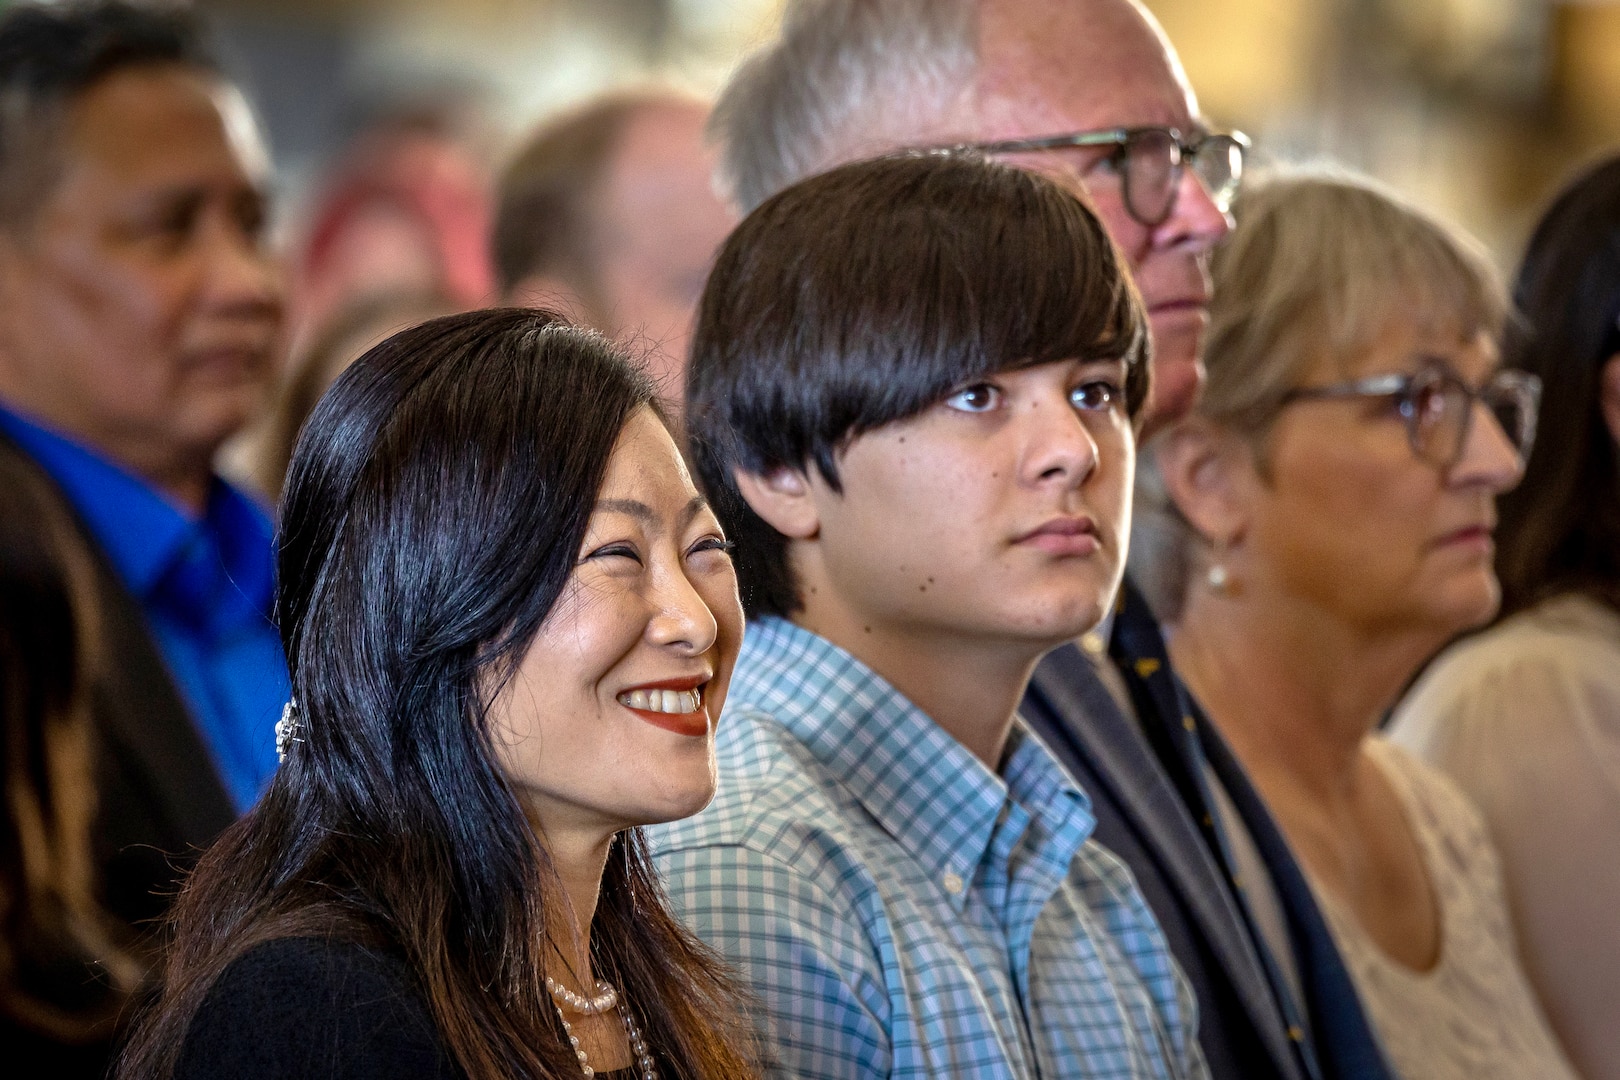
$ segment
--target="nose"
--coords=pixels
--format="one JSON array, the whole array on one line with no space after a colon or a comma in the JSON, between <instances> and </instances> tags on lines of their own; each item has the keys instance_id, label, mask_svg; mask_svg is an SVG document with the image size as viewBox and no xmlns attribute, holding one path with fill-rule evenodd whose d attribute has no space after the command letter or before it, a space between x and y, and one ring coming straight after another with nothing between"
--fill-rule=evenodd
<instances>
[{"instance_id":1,"label":"nose","mask_svg":"<svg viewBox=\"0 0 1620 1080\"><path fill-rule=\"evenodd\" d=\"M1474 411L1461 456L1451 470L1447 479L1451 486L1460 487L1469 486L1482 488L1493 494L1500 494L1510 490L1522 480L1525 464L1517 449L1496 417L1484 403L1475 401L1471 406Z\"/></svg>"},{"instance_id":2,"label":"nose","mask_svg":"<svg viewBox=\"0 0 1620 1080\"><path fill-rule=\"evenodd\" d=\"M284 283L280 261L266 249L262 241L233 222L215 220L204 227L201 267L203 293L216 308L235 314L280 313L284 298Z\"/></svg>"},{"instance_id":3,"label":"nose","mask_svg":"<svg viewBox=\"0 0 1620 1080\"><path fill-rule=\"evenodd\" d=\"M1153 241L1158 248L1180 248L1200 253L1211 249L1229 233L1234 224L1230 215L1219 207L1190 163L1182 172L1175 202L1169 217L1154 230Z\"/></svg>"},{"instance_id":4,"label":"nose","mask_svg":"<svg viewBox=\"0 0 1620 1080\"><path fill-rule=\"evenodd\" d=\"M1023 415L1026 441L1021 472L1026 483L1038 484L1055 483L1072 487L1079 487L1098 467L1099 445L1083 419L1068 402L1065 394L1045 395L1029 403Z\"/></svg>"},{"instance_id":5,"label":"nose","mask_svg":"<svg viewBox=\"0 0 1620 1080\"><path fill-rule=\"evenodd\" d=\"M646 637L649 643L676 651L682 655L700 656L713 647L718 638L719 626L714 614L685 571L684 563L678 563L657 575L652 597L653 613L647 624Z\"/></svg>"}]
</instances>

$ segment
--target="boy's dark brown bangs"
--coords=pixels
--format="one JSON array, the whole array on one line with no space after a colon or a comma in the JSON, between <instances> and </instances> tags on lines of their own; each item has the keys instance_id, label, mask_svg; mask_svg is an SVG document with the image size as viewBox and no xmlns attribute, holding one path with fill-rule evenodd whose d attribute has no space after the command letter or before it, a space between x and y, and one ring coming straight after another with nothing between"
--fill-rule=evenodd
<instances>
[{"instance_id":1,"label":"boy's dark brown bangs","mask_svg":"<svg viewBox=\"0 0 1620 1080\"><path fill-rule=\"evenodd\" d=\"M821 382L822 402L796 464L812 458L831 482L837 484L836 450L858 435L916 414L972 380L999 372L1067 359L1123 360L1127 367L1127 405L1134 416L1146 399L1149 380L1147 330L1142 308L1117 251L1096 220L1075 196L1046 181L989 165L973 175L935 175L922 178L908 200L876 217L851 223L848 249L858 253L838 275L812 276L796 283L802 326L824 328L806 333L807 360L821 370L806 377Z\"/></svg>"}]
</instances>

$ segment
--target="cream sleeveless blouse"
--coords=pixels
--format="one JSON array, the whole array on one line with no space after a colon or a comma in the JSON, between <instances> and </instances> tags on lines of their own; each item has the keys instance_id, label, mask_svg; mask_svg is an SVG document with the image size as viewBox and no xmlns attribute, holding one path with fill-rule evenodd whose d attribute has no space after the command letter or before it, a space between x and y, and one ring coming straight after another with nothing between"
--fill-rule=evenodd
<instances>
[{"instance_id":1,"label":"cream sleeveless blouse","mask_svg":"<svg viewBox=\"0 0 1620 1080\"><path fill-rule=\"evenodd\" d=\"M1577 1080L1571 1066L1555 1039L1518 960L1505 903L1499 864L1478 813L1450 781L1398 748L1374 736L1368 749L1396 792L1416 836L1438 903L1441 925L1441 956L1431 971L1417 972L1394 961L1364 932L1352 913L1318 888L1320 905L1392 1065L1404 1080Z\"/></svg>"}]
</instances>

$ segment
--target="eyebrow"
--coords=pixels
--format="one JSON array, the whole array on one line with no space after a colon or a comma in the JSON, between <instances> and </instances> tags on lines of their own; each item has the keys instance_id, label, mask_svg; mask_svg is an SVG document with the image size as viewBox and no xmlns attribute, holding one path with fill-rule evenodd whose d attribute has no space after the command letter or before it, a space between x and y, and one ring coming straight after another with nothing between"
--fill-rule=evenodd
<instances>
[{"instance_id":1,"label":"eyebrow","mask_svg":"<svg viewBox=\"0 0 1620 1080\"><path fill-rule=\"evenodd\" d=\"M1454 378L1471 385L1470 382L1449 358L1426 351L1419 351L1414 358L1419 362L1411 373L1415 374L1424 370L1437 368ZM1487 379L1504 366L1499 354L1496 361L1486 373Z\"/></svg>"},{"instance_id":2,"label":"eyebrow","mask_svg":"<svg viewBox=\"0 0 1620 1080\"><path fill-rule=\"evenodd\" d=\"M1455 365L1445 358L1431 353L1423 352L1418 354L1420 364L1412 374L1431 368L1438 368L1467 386L1477 388L1485 385L1508 366L1499 349L1494 361L1484 374L1482 381L1477 383L1457 369Z\"/></svg>"},{"instance_id":3,"label":"eyebrow","mask_svg":"<svg viewBox=\"0 0 1620 1080\"><path fill-rule=\"evenodd\" d=\"M604 499L596 502L594 509L599 512L619 513L633 517L645 523L653 523L657 516L650 506L638 500L630 499ZM691 521L697 514L708 506L707 500L700 494L693 497L683 508L678 518L683 525Z\"/></svg>"}]
</instances>

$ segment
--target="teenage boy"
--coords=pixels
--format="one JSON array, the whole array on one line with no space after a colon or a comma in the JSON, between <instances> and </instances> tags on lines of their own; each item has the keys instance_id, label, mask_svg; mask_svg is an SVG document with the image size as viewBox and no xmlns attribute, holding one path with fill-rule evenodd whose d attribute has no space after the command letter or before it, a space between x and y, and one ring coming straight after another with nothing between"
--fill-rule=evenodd
<instances>
[{"instance_id":1,"label":"teenage boy","mask_svg":"<svg viewBox=\"0 0 1620 1080\"><path fill-rule=\"evenodd\" d=\"M752 621L717 738L721 790L703 815L656 831L652 842L676 906L754 985L777 1069L792 1077L1203 1077L1191 999L1155 922L1121 863L1088 839L1093 823L1086 797L1014 712L1042 654L1099 622L1121 580L1134 460L1134 424L1147 392L1146 317L1103 228L1075 195L1032 173L936 152L847 165L789 188L756 208L723 246L702 301L688 380L688 414L695 465L737 549L739 579Z\"/></svg>"},{"instance_id":2,"label":"teenage boy","mask_svg":"<svg viewBox=\"0 0 1620 1080\"><path fill-rule=\"evenodd\" d=\"M962 143L1002 146L1002 160L1078 182L1122 253L1147 308L1153 347L1153 395L1136 423L1139 445L1192 411L1204 376L1199 354L1209 314L1211 254L1231 226L1225 212L1243 174L1243 141L1207 129L1175 48L1141 0L785 0L779 32L741 63L721 93L711 126L721 154L720 184L744 211L811 173L895 148ZM1087 792L1097 822L1093 837L1127 864L1198 998L1201 1048L1216 1080L1393 1080L1351 979L1302 871L1248 777L1214 726L1189 721L1195 705L1174 672L1152 612L1127 575L1112 620L1042 659L1019 712Z\"/></svg>"}]
</instances>

